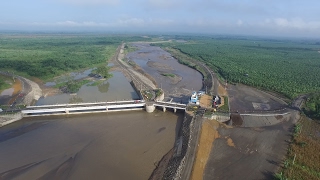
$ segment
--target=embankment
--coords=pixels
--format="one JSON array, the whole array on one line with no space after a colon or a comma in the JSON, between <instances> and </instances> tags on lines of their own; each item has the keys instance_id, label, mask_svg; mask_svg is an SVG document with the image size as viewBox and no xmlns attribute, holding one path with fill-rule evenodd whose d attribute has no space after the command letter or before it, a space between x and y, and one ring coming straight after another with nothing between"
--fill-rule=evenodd
<instances>
[{"instance_id":1,"label":"embankment","mask_svg":"<svg viewBox=\"0 0 320 180\"><path fill-rule=\"evenodd\" d=\"M177 143L174 149L167 153L159 163L152 175L149 179L155 180L158 179L170 180L175 179L189 179L191 169L193 164L196 145L198 140L199 129L201 122L193 115L186 112L185 115L177 140L182 139L181 144ZM179 150L179 146L182 148ZM162 167L165 166L167 167Z\"/></svg>"},{"instance_id":2,"label":"embankment","mask_svg":"<svg viewBox=\"0 0 320 180\"><path fill-rule=\"evenodd\" d=\"M14 122L19 120L22 119L22 115L19 111L19 113L11 114L5 114L0 116L0 127L1 127Z\"/></svg>"}]
</instances>

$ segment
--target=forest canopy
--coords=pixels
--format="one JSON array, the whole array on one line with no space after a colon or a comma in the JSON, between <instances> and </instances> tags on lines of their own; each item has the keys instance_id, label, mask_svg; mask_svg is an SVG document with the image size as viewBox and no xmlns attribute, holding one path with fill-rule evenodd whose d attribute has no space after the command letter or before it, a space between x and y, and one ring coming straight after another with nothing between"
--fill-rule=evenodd
<instances>
[{"instance_id":1,"label":"forest canopy","mask_svg":"<svg viewBox=\"0 0 320 180\"><path fill-rule=\"evenodd\" d=\"M208 66L220 75L226 81L236 83L241 83L271 91L278 92L292 99L296 97L300 94L304 94L312 92L320 91L320 45L318 41L304 40L286 40L238 37L203 37L181 36L175 36L174 39L181 39L185 41L173 41L173 43L168 43L156 44L157 46L173 48L197 60L205 62Z\"/></svg>"}]
</instances>

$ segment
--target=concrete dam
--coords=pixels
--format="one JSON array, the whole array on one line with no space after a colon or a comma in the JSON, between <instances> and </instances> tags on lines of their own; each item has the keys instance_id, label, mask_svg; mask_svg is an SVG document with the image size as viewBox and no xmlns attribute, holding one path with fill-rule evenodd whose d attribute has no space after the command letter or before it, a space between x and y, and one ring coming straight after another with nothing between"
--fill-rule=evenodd
<instances>
[{"instance_id":1,"label":"concrete dam","mask_svg":"<svg viewBox=\"0 0 320 180\"><path fill-rule=\"evenodd\" d=\"M145 110L150 113L154 111L156 107L161 108L164 112L168 109L172 109L174 113L178 110L183 110L184 112L186 108L186 104L182 104L173 102L155 101L146 102L143 100L132 100L130 101L120 101L106 102L88 103L66 104L47 105L37 106L28 106L21 111L23 117L36 116L64 115L69 114L75 114L92 113L105 112L126 111L141 110Z\"/></svg>"}]
</instances>

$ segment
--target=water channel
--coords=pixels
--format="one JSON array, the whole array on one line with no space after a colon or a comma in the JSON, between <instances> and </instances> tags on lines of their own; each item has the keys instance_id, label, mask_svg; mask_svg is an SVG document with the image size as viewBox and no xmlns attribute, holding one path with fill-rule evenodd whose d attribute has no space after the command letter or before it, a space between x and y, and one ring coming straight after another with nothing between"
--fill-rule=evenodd
<instances>
[{"instance_id":1,"label":"water channel","mask_svg":"<svg viewBox=\"0 0 320 180\"><path fill-rule=\"evenodd\" d=\"M116 112L95 114L25 118L19 121L1 128L0 129L0 179L125 179L148 179L158 162L174 145L175 139L183 119L183 114L158 111L149 114L144 111L136 111L132 112ZM139 65L154 77L158 83L163 85L164 90L173 94L177 86L188 91L201 89L201 75L188 67L177 67L174 59L161 62L173 67L172 72L177 74L184 79L175 84L171 81L158 76L159 71L154 71L143 63L146 59L135 58L134 53L144 52L148 54L147 59L158 59L160 52L170 56L169 54L159 48L155 52L153 47L143 44L140 50L129 55L130 58L134 58ZM84 85L77 94L78 100L83 102L106 101L129 99L135 99L137 96L130 84L120 72L113 72L113 77L103 83L103 91L97 87ZM70 103L73 97L67 94L60 94L40 99L37 104ZM153 61L160 62L161 59Z\"/></svg>"}]
</instances>

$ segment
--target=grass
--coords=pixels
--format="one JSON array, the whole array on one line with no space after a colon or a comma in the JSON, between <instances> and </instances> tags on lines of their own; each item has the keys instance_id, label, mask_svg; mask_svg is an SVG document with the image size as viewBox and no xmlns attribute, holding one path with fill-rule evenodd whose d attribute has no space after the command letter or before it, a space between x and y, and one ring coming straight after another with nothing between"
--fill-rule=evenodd
<instances>
[{"instance_id":1,"label":"grass","mask_svg":"<svg viewBox=\"0 0 320 180\"><path fill-rule=\"evenodd\" d=\"M137 48L133 46L126 44L124 47L124 53L126 56L129 52L133 52L137 50Z\"/></svg>"},{"instance_id":2,"label":"grass","mask_svg":"<svg viewBox=\"0 0 320 180\"><path fill-rule=\"evenodd\" d=\"M155 92L155 96L158 97L163 93L162 89L156 89Z\"/></svg>"},{"instance_id":3,"label":"grass","mask_svg":"<svg viewBox=\"0 0 320 180\"><path fill-rule=\"evenodd\" d=\"M294 128L294 133L292 141L288 150L287 156L283 163L281 170L275 175L275 178L280 180L285 179L301 179L316 180L320 179L320 150L319 152L320 146L320 126L319 122L310 119L303 115L302 115L300 120Z\"/></svg>"},{"instance_id":4,"label":"grass","mask_svg":"<svg viewBox=\"0 0 320 180\"><path fill-rule=\"evenodd\" d=\"M224 105L218 108L219 111L225 112L229 112L228 99L228 97L227 96L223 96L224 100Z\"/></svg>"},{"instance_id":5,"label":"grass","mask_svg":"<svg viewBox=\"0 0 320 180\"><path fill-rule=\"evenodd\" d=\"M167 73L161 73L162 76L170 77L174 78L175 76L175 74Z\"/></svg>"}]
</instances>

